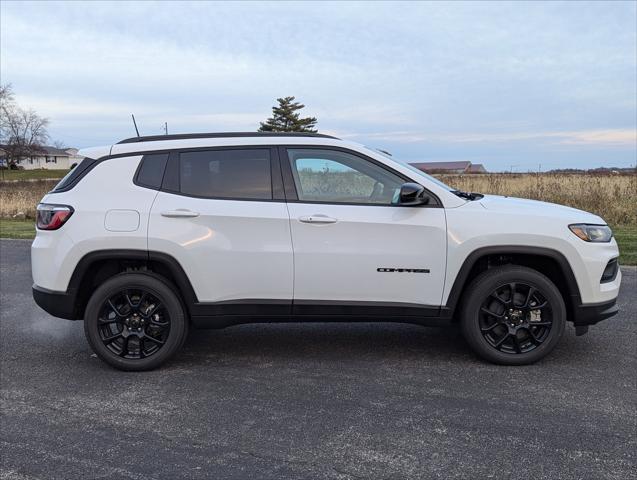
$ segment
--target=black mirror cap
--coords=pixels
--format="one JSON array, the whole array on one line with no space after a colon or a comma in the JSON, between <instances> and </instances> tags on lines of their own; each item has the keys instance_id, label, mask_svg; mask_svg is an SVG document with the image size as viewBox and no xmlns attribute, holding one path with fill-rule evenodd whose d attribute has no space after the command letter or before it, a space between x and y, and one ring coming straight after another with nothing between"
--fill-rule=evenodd
<instances>
[{"instance_id":1,"label":"black mirror cap","mask_svg":"<svg viewBox=\"0 0 637 480\"><path fill-rule=\"evenodd\" d=\"M425 188L421 185L413 182L409 182L401 185L399 200L399 204L404 206L408 206L421 205L429 203L430 198L425 194Z\"/></svg>"}]
</instances>

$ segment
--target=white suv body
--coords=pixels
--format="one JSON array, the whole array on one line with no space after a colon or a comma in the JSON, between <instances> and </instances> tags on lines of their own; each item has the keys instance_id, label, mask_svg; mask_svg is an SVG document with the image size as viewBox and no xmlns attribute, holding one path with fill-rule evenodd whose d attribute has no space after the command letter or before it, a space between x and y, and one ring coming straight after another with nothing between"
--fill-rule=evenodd
<instances>
[{"instance_id":1,"label":"white suv body","mask_svg":"<svg viewBox=\"0 0 637 480\"><path fill-rule=\"evenodd\" d=\"M617 246L600 216L566 207L535 201L455 192L430 176L377 151L328 136L301 134L195 134L132 138L111 146L82 150L86 159L41 201L38 233L31 249L35 301L54 316L85 320L95 290L117 276L121 292L127 275L146 275L169 286L180 302L186 325L219 327L253 321L359 319L403 321L428 325L452 324L459 316L469 343L485 358L502 363L528 363L546 355L560 336L566 318L583 334L589 325L613 315L621 279ZM170 356L142 350L143 341L129 351L128 339L97 347L97 354L116 367L130 369L152 368ZM96 317L124 315L105 332L94 328L91 346L135 324L140 336L147 335L135 322L151 307L149 303L135 317L123 307L106 314L95 303ZM486 298L497 300L488 319L503 323L490 328L508 335L506 340L482 331L492 325L479 312L492 310ZM544 282L548 280L562 300L549 301L544 314L522 302L539 307L553 288ZM492 282L494 293L478 298L477 287ZM508 294L503 289L509 278L518 279ZM475 319L473 334L467 325L466 315ZM526 278L528 271L539 273L544 279ZM153 300L161 300L160 292L154 291Z\"/></svg>"}]
</instances>

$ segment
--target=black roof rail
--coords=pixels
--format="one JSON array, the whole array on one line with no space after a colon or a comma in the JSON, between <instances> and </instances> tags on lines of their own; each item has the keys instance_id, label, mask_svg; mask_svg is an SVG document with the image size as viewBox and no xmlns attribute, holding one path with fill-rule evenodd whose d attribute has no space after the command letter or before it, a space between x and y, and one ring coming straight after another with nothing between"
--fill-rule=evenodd
<instances>
[{"instance_id":1,"label":"black roof rail","mask_svg":"<svg viewBox=\"0 0 637 480\"><path fill-rule=\"evenodd\" d=\"M179 140L188 139L211 138L225 138L248 137L310 137L327 138L341 140L333 136L317 133L293 132L227 132L225 133L202 133L180 134L160 135L133 137L122 140L116 143L120 144L156 141Z\"/></svg>"}]
</instances>

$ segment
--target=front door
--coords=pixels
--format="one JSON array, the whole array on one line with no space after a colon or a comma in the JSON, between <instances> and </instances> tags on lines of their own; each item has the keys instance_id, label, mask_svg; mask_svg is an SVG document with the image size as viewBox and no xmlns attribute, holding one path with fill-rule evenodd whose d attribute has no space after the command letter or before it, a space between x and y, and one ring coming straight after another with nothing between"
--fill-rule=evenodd
<instances>
[{"instance_id":1,"label":"front door","mask_svg":"<svg viewBox=\"0 0 637 480\"><path fill-rule=\"evenodd\" d=\"M441 302L446 264L446 226L444 209L439 205L399 206L398 199L401 184L409 180L381 164L354 152L334 149L302 147L282 149L282 166L287 184L288 200L294 256L294 307L296 313L320 314L392 312L399 314L435 315Z\"/></svg>"}]
</instances>

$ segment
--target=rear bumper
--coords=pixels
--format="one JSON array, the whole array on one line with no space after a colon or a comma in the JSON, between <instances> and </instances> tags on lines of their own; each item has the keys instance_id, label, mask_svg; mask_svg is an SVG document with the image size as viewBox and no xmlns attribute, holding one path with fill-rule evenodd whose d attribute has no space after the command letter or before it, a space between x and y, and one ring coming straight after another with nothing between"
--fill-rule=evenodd
<instances>
[{"instance_id":1,"label":"rear bumper","mask_svg":"<svg viewBox=\"0 0 637 480\"><path fill-rule=\"evenodd\" d=\"M584 326L593 325L601 321L609 318L615 315L620 311L616 303L616 298L612 299L612 300L604 302L592 304L582 304L574 306L572 320L575 326Z\"/></svg>"},{"instance_id":2,"label":"rear bumper","mask_svg":"<svg viewBox=\"0 0 637 480\"><path fill-rule=\"evenodd\" d=\"M53 291L33 284L32 289L33 297L37 305L48 313L56 317L73 320L78 319L76 305L76 295L73 293Z\"/></svg>"}]
</instances>

